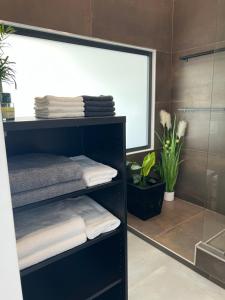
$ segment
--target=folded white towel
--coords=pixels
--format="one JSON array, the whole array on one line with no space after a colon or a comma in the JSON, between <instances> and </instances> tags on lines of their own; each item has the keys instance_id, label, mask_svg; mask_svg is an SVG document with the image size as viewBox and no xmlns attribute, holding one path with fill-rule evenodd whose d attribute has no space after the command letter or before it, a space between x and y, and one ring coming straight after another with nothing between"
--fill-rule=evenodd
<instances>
[{"instance_id":1,"label":"folded white towel","mask_svg":"<svg viewBox=\"0 0 225 300\"><path fill-rule=\"evenodd\" d=\"M86 234L89 239L93 239L100 235L100 234L108 232L116 229L121 223L119 219L117 218L91 198L87 196L82 196L72 199L67 199L68 202L71 209L72 210L82 217L85 223L86 230Z\"/></svg>"},{"instance_id":2,"label":"folded white towel","mask_svg":"<svg viewBox=\"0 0 225 300\"><path fill-rule=\"evenodd\" d=\"M53 107L53 106L51 107L41 107L43 108L34 107L36 113L47 113L45 114L54 113L79 113L84 112L84 107L78 106L66 106L68 107L61 106L57 106Z\"/></svg>"},{"instance_id":3,"label":"folded white towel","mask_svg":"<svg viewBox=\"0 0 225 300\"><path fill-rule=\"evenodd\" d=\"M85 225L83 219L68 207L68 201L60 201L43 206L22 211L15 213L15 223L17 242L17 246L18 258L21 259L34 254L35 252L40 251L64 240L70 239L85 232Z\"/></svg>"},{"instance_id":4,"label":"folded white towel","mask_svg":"<svg viewBox=\"0 0 225 300\"><path fill-rule=\"evenodd\" d=\"M117 170L111 167L95 161L83 155L72 157L71 158L72 160L79 164L82 170L83 176L82 176L87 186L94 186L94 185L103 183L111 181L112 179L113 178L117 176Z\"/></svg>"},{"instance_id":5,"label":"folded white towel","mask_svg":"<svg viewBox=\"0 0 225 300\"><path fill-rule=\"evenodd\" d=\"M35 99L35 103L38 104L49 104L47 105L54 103L62 104L66 104L66 103L71 105L72 104L77 103L82 104L83 102L83 98L81 96L75 97L60 97L49 95L47 95L43 97L36 97Z\"/></svg>"},{"instance_id":6,"label":"folded white towel","mask_svg":"<svg viewBox=\"0 0 225 300\"><path fill-rule=\"evenodd\" d=\"M83 117L85 116L84 112L76 112L76 113L74 112L70 113L72 112L56 113L42 113L36 112L35 116L38 118L49 119L66 118Z\"/></svg>"},{"instance_id":7,"label":"folded white towel","mask_svg":"<svg viewBox=\"0 0 225 300\"><path fill-rule=\"evenodd\" d=\"M101 184L107 183L112 181L112 177L107 177L101 176L103 177L98 176L95 180L94 178L88 183L92 184L88 186L93 186Z\"/></svg>"},{"instance_id":8,"label":"folded white towel","mask_svg":"<svg viewBox=\"0 0 225 300\"><path fill-rule=\"evenodd\" d=\"M85 233L81 233L81 234L75 236L64 240L62 240L56 243L34 252L31 254L27 256L20 259L19 260L19 266L20 270L21 270L28 267L38 263L44 260L54 256L63 252L69 250L86 242L87 238Z\"/></svg>"},{"instance_id":9,"label":"folded white towel","mask_svg":"<svg viewBox=\"0 0 225 300\"><path fill-rule=\"evenodd\" d=\"M75 102L73 103L64 103L52 102L48 104L42 103L44 104L35 103L34 109L46 109L48 110L55 109L57 110L62 108L69 109L84 109L85 106L84 103Z\"/></svg>"}]
</instances>

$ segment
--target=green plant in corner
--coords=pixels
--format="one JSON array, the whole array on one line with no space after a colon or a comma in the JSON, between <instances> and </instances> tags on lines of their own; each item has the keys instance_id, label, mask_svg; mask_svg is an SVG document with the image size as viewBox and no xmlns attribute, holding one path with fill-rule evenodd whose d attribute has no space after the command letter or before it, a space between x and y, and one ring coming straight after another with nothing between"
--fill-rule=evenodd
<instances>
[{"instance_id":1,"label":"green plant in corner","mask_svg":"<svg viewBox=\"0 0 225 300\"><path fill-rule=\"evenodd\" d=\"M132 162L128 161L127 164L128 167L130 171L133 181L133 183L137 185L144 186L145 186L152 182L151 181L150 176L149 178L150 173L156 162L156 156L155 152L151 152L146 155L143 160L142 165L140 165L136 162Z\"/></svg>"},{"instance_id":2,"label":"green plant in corner","mask_svg":"<svg viewBox=\"0 0 225 300\"><path fill-rule=\"evenodd\" d=\"M5 55L3 50L7 45L6 40L10 34L14 33L16 31L10 26L5 26L4 24L0 24L0 93L4 92L3 91L3 87L2 86L3 82L9 84L14 84L16 89L16 85L15 74L14 65L15 63L10 61L9 58L9 56Z\"/></svg>"},{"instance_id":3,"label":"green plant in corner","mask_svg":"<svg viewBox=\"0 0 225 300\"><path fill-rule=\"evenodd\" d=\"M186 121L181 121L177 122L176 115L175 116L173 122L171 122L171 115L163 109L160 113L160 122L163 127L163 131L162 138L156 131L156 134L161 144L162 144L161 159L159 166L160 175L166 185L166 192L173 194L179 171L179 167L182 161L180 159L181 151L183 143L183 138L185 134L187 123Z\"/></svg>"}]
</instances>

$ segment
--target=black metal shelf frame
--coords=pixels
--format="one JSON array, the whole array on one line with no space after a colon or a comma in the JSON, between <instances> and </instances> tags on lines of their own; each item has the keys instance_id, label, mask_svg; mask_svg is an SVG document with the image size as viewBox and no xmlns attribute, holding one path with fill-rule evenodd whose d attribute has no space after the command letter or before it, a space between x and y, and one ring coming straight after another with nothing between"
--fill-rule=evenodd
<instances>
[{"instance_id":1,"label":"black metal shelf frame","mask_svg":"<svg viewBox=\"0 0 225 300\"><path fill-rule=\"evenodd\" d=\"M34 152L44 152L69 156L84 154L98 161L111 166L118 170L118 176L111 182L95 186L29 205L14 209L15 214L17 210L26 209L70 197L74 197L84 194L88 194L122 221L120 227L113 231L102 235L79 246L55 256L21 271L21 280L24 300L60 300L64 299L71 300L75 299L80 300L104 299L111 300L127 300L127 227L126 204L126 175L125 162L126 158L125 135L125 117L107 117L103 118L86 118L47 120L24 119L4 123L6 148L8 156Z\"/></svg>"}]
</instances>

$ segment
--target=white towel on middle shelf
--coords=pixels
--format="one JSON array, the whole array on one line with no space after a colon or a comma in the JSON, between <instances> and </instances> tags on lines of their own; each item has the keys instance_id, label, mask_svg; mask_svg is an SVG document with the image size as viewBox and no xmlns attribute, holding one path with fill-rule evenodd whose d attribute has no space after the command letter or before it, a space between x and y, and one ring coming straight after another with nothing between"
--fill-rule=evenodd
<instances>
[{"instance_id":1,"label":"white towel on middle shelf","mask_svg":"<svg viewBox=\"0 0 225 300\"><path fill-rule=\"evenodd\" d=\"M82 217L85 223L86 233L88 239L93 239L100 235L100 234L109 232L115 230L121 224L120 220L99 204L88 196L84 195L76 198L67 199L68 205L72 210Z\"/></svg>"},{"instance_id":2,"label":"white towel on middle shelf","mask_svg":"<svg viewBox=\"0 0 225 300\"><path fill-rule=\"evenodd\" d=\"M72 160L79 164L82 170L83 176L82 176L88 187L104 183L109 182L113 179L112 178L116 177L118 173L117 170L111 167L95 161L83 155L72 157L71 158Z\"/></svg>"},{"instance_id":3,"label":"white towel on middle shelf","mask_svg":"<svg viewBox=\"0 0 225 300\"><path fill-rule=\"evenodd\" d=\"M35 208L28 209L17 212L15 212L14 216L16 232L17 244L18 258L23 259L28 256L32 255L54 245L73 238L82 234L85 234L85 225L82 218L68 207L67 201L61 200L63 201L48 204ZM76 242L73 247L77 246ZM81 241L78 238L78 243Z\"/></svg>"}]
</instances>

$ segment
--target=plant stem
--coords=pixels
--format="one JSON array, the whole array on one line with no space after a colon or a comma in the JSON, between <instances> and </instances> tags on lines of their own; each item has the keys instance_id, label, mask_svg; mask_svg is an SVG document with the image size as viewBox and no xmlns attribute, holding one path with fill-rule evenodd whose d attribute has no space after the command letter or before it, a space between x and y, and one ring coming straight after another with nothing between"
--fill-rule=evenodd
<instances>
[{"instance_id":1,"label":"plant stem","mask_svg":"<svg viewBox=\"0 0 225 300\"><path fill-rule=\"evenodd\" d=\"M3 91L2 82L0 78L0 93L4 92Z\"/></svg>"}]
</instances>

